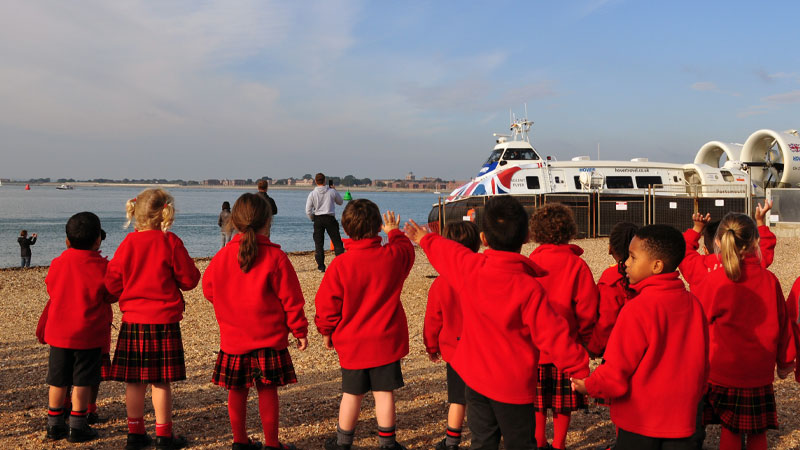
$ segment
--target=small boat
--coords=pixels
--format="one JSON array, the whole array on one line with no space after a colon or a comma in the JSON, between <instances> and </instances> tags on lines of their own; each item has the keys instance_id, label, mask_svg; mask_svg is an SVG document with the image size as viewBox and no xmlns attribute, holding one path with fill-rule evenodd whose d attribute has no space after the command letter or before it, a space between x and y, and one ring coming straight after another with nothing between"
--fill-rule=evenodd
<instances>
[{"instance_id":1,"label":"small boat","mask_svg":"<svg viewBox=\"0 0 800 450\"><path fill-rule=\"evenodd\" d=\"M62 190L73 190L73 188L71 185L65 184L63 184L59 186L55 189Z\"/></svg>"}]
</instances>

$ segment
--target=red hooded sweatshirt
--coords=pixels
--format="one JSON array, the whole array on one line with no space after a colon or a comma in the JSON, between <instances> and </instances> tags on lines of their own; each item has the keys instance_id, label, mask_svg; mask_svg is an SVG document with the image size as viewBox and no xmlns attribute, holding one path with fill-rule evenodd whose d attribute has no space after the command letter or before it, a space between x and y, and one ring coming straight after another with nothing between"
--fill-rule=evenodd
<instances>
[{"instance_id":1,"label":"red hooded sweatshirt","mask_svg":"<svg viewBox=\"0 0 800 450\"><path fill-rule=\"evenodd\" d=\"M73 249L69 248L51 262L45 281L50 299L46 308L46 314L51 320L46 320L44 327L44 341L51 346L69 349L86 349L101 348L107 353L107 347L110 343L110 330L113 317L110 303L116 300L108 292L103 282L108 262L98 251Z\"/></svg>"},{"instance_id":2,"label":"red hooded sweatshirt","mask_svg":"<svg viewBox=\"0 0 800 450\"><path fill-rule=\"evenodd\" d=\"M615 324L620 311L625 304L632 299L634 294L625 288L625 277L620 273L616 264L604 270L597 284L600 297L598 312L598 319L593 330L591 338L586 348L592 353L596 355L601 355L605 349L608 339Z\"/></svg>"},{"instance_id":3,"label":"red hooded sweatshirt","mask_svg":"<svg viewBox=\"0 0 800 450\"><path fill-rule=\"evenodd\" d=\"M796 351L796 355L800 355L800 278L798 278L793 285L787 299L787 304L786 308L792 328L795 347ZM796 364L795 369L795 380L800 382L800 364Z\"/></svg>"},{"instance_id":4,"label":"red hooded sweatshirt","mask_svg":"<svg viewBox=\"0 0 800 450\"><path fill-rule=\"evenodd\" d=\"M334 258L326 271L315 298L316 315L315 322L320 334L332 336L332 342L338 354L341 367L345 369L364 369L377 367L395 362L409 353L409 340L407 320L400 298L402 287L413 265L415 254L413 244L400 230L392 230L388 236L389 243L382 246L380 236L346 242L346 252Z\"/></svg>"},{"instance_id":5,"label":"red hooded sweatshirt","mask_svg":"<svg viewBox=\"0 0 800 450\"><path fill-rule=\"evenodd\" d=\"M640 294L623 308L613 329L604 355L605 363L600 365L585 382L588 393L593 397L611 399L610 414L615 425L627 431L655 438L685 438L694 433L698 405L705 391L708 372L709 336L703 309L695 296L687 292L676 271L667 274L653 275L632 286Z\"/></svg>"},{"instance_id":6,"label":"red hooded sweatshirt","mask_svg":"<svg viewBox=\"0 0 800 450\"><path fill-rule=\"evenodd\" d=\"M462 315L459 297L455 291L443 277L439 277L433 283L429 291L423 330L423 337L427 353L431 354L440 353L444 361L451 362L460 339L462 327Z\"/></svg>"},{"instance_id":7,"label":"red hooded sweatshirt","mask_svg":"<svg viewBox=\"0 0 800 450\"><path fill-rule=\"evenodd\" d=\"M688 261L684 258L679 267L682 275L689 285L692 291L693 285L698 283L704 279L707 272L718 269L722 267L719 255L713 253L707 253L701 258L693 258ZM770 231L768 226L759 226L758 230L760 237L759 244L759 248L761 252L761 266L766 269L772 264L774 257L774 251L777 239L775 235ZM683 233L687 248L687 252L690 250L697 252L699 248L699 239L703 236L691 228Z\"/></svg>"},{"instance_id":8,"label":"red hooded sweatshirt","mask_svg":"<svg viewBox=\"0 0 800 450\"><path fill-rule=\"evenodd\" d=\"M554 363L560 370L577 377L588 376L588 354L570 335L568 322L553 310L538 279L545 272L529 259L518 253L488 249L483 253L475 253L460 244L432 233L425 236L420 243L433 266L456 291L461 300L463 323L461 338L451 364L471 389L495 401L512 404L528 404L533 402L536 392L539 349L547 350L553 355Z\"/></svg>"},{"instance_id":9,"label":"red hooded sweatshirt","mask_svg":"<svg viewBox=\"0 0 800 450\"><path fill-rule=\"evenodd\" d=\"M293 266L279 245L272 243L267 236L257 235L258 256L248 272L243 272L239 266L238 257L242 235L238 234L213 257L203 275L202 286L204 296L213 303L215 313L220 329L220 349L229 354L244 354L257 349L268 348L279 350L287 348L289 331L298 339L307 336L308 323L303 310L305 302L300 284Z\"/></svg>"},{"instance_id":10,"label":"red hooded sweatshirt","mask_svg":"<svg viewBox=\"0 0 800 450\"><path fill-rule=\"evenodd\" d=\"M531 253L530 258L535 264L544 270L547 274L537 279L545 289L549 301L554 310L567 320L570 328L570 336L585 345L590 339L597 317L599 293L590 269L584 260L579 256L583 254L582 248L572 244L559 245L551 244L541 244ZM544 364L553 363L552 358L546 350L542 350L539 363Z\"/></svg>"},{"instance_id":11,"label":"red hooded sweatshirt","mask_svg":"<svg viewBox=\"0 0 800 450\"><path fill-rule=\"evenodd\" d=\"M179 322L183 318L184 302L181 290L190 290L197 286L200 279L200 273L181 241L174 233L157 230L147 230L129 233L119 246L108 266L105 279L106 286L110 293L118 297L123 322L146 324L167 324Z\"/></svg>"}]
</instances>

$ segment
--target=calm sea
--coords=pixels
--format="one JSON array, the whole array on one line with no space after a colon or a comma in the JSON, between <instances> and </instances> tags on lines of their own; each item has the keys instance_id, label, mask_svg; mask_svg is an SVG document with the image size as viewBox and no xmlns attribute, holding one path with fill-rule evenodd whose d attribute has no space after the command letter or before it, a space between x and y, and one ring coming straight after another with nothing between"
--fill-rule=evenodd
<instances>
[{"instance_id":1,"label":"calm sea","mask_svg":"<svg viewBox=\"0 0 800 450\"><path fill-rule=\"evenodd\" d=\"M130 229L123 229L125 218L124 205L127 200L137 195L143 188L119 187L76 187L72 190L58 190L53 186L32 186L30 191L25 191L23 186L3 185L0 189L0 267L17 267L21 261L17 238L21 229L38 234L38 240L32 248L32 265L47 265L65 249L65 225L68 218L76 212L91 211L98 215L108 235L101 248L102 253L110 257ZM232 205L238 196L251 190L173 188L169 191L174 196L177 213L172 229L183 241L191 256L196 257L213 256L220 246L220 235L217 222L222 202L229 201ZM288 252L313 250L312 225L304 213L306 199L309 191L293 190L270 190L270 196L276 200L279 211L273 222L270 238ZM354 198L367 198L377 203L382 212L390 208L399 213L403 222L410 218L420 223L425 223L432 204L437 201L437 196L430 193L369 192L358 191L352 193ZM343 207L337 207L337 217L339 220Z\"/></svg>"}]
</instances>

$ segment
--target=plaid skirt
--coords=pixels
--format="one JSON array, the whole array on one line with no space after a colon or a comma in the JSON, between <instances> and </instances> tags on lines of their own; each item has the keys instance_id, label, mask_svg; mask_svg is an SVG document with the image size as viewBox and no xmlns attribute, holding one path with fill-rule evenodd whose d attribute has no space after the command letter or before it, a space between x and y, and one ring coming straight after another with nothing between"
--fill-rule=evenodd
<instances>
[{"instance_id":1,"label":"plaid skirt","mask_svg":"<svg viewBox=\"0 0 800 450\"><path fill-rule=\"evenodd\" d=\"M261 348L242 355L228 354L220 349L212 377L212 383L228 389L237 389L250 388L256 383L279 386L297 382L292 360L288 349L276 350L269 348Z\"/></svg>"},{"instance_id":2,"label":"plaid skirt","mask_svg":"<svg viewBox=\"0 0 800 450\"><path fill-rule=\"evenodd\" d=\"M101 357L101 380L104 381L110 380L109 379L111 371L111 362L109 353L103 353Z\"/></svg>"},{"instance_id":3,"label":"plaid skirt","mask_svg":"<svg viewBox=\"0 0 800 450\"><path fill-rule=\"evenodd\" d=\"M769 429L778 429L778 423L774 392L772 384L765 386L753 388L738 388L726 387L710 384L705 400L704 413L704 424L721 424L726 428L737 433L759 434Z\"/></svg>"},{"instance_id":4,"label":"plaid skirt","mask_svg":"<svg viewBox=\"0 0 800 450\"><path fill-rule=\"evenodd\" d=\"M541 412L551 409L556 413L563 414L582 409L586 409L585 396L577 392L572 391L569 377L565 373L561 372L552 364L540 364L538 367L538 372L537 395L534 401L534 407L536 411Z\"/></svg>"},{"instance_id":5,"label":"plaid skirt","mask_svg":"<svg viewBox=\"0 0 800 450\"><path fill-rule=\"evenodd\" d=\"M163 324L143 324L123 322L121 326L115 352L108 379L130 383L164 383L185 380L186 374L183 347L179 323Z\"/></svg>"}]
</instances>

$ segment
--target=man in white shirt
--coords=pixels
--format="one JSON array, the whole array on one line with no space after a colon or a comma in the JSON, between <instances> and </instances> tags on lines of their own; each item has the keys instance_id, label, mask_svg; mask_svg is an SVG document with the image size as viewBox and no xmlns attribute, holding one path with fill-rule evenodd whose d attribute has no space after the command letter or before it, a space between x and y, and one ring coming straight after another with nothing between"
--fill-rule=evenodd
<instances>
[{"instance_id":1,"label":"man in white shirt","mask_svg":"<svg viewBox=\"0 0 800 450\"><path fill-rule=\"evenodd\" d=\"M337 256L345 251L339 230L339 224L335 217L335 204L342 205L343 201L342 197L333 187L332 181L326 188L324 174L318 172L315 176L316 188L308 195L306 206L306 213L313 222L314 226L313 238L315 245L315 258L319 271L324 272L326 267L324 261L324 231L328 234L334 246L334 252Z\"/></svg>"}]
</instances>

